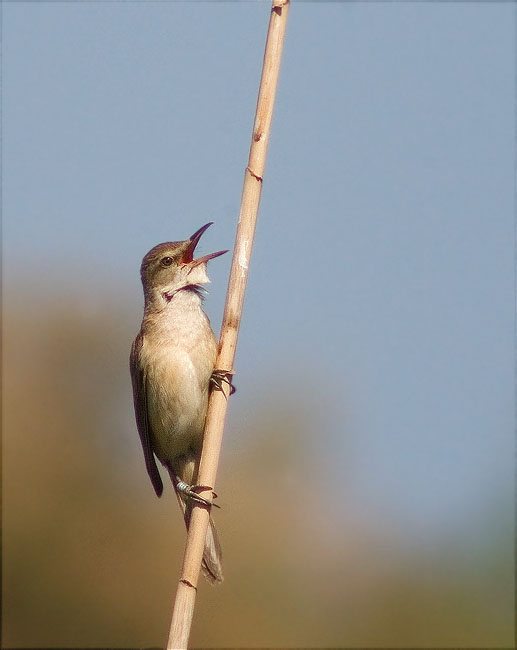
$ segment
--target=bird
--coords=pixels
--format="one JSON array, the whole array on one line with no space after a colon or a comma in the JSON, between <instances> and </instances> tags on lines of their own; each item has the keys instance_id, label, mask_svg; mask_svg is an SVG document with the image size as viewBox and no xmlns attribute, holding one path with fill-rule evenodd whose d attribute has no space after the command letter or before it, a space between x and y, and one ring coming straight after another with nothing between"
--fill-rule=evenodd
<instances>
[{"instance_id":1,"label":"bird","mask_svg":"<svg viewBox=\"0 0 517 650\"><path fill-rule=\"evenodd\" d=\"M140 272L144 295L144 312L140 330L131 347L130 364L136 422L148 474L157 496L162 496L163 484L156 462L156 458L166 467L173 485L188 529L193 504L197 502L210 507L211 503L197 493L196 484L208 398L212 383L220 387L222 381L229 381L220 371L214 370L218 344L208 318L203 309L204 285L210 282L207 273L207 262L229 251L223 250L194 259L195 249L202 235L213 222L209 222L197 230L191 237L182 241L161 243L151 249L143 259ZM221 547L213 520L210 515L201 568L209 583L216 584L223 580Z\"/></svg>"}]
</instances>

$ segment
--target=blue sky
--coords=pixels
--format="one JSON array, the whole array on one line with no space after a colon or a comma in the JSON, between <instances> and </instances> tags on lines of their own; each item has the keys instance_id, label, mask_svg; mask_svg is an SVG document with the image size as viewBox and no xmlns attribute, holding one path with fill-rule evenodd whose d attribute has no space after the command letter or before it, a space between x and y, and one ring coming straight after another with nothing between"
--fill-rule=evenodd
<instances>
[{"instance_id":1,"label":"blue sky","mask_svg":"<svg viewBox=\"0 0 517 650\"><path fill-rule=\"evenodd\" d=\"M513 513L514 441L513 369L514 351L514 6L510 3L294 3L290 16L237 362L239 397L230 417L234 423L246 403L281 388L287 401L308 408L317 427L313 444L315 466L337 490L353 439L355 491L399 520L409 535L455 528L484 535L486 512L501 498L497 525L508 527ZM250 138L268 14L267 3L32 3L3 4L3 225L5 309L20 307L31 294L93 305L109 296L128 305L134 321L126 325L131 334L138 329L142 300L137 269L143 256L157 242L186 238L206 221L215 221L200 247L206 252L232 246ZM207 308L218 331L230 259L211 262L212 286Z\"/></svg>"}]
</instances>

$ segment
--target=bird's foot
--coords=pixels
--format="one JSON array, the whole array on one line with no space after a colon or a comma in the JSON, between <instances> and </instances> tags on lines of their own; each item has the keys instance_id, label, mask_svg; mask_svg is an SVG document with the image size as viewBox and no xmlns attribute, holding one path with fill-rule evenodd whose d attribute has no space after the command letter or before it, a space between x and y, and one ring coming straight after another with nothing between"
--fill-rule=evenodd
<instances>
[{"instance_id":1,"label":"bird's foot","mask_svg":"<svg viewBox=\"0 0 517 650\"><path fill-rule=\"evenodd\" d=\"M191 485L179 479L177 479L175 487L177 491L196 502L209 507L212 506L219 508L221 507L198 494L197 491L211 490L213 498L217 498L217 495L210 486L198 485Z\"/></svg>"},{"instance_id":2,"label":"bird's foot","mask_svg":"<svg viewBox=\"0 0 517 650\"><path fill-rule=\"evenodd\" d=\"M212 373L210 378L210 382L214 387L217 390L223 391L223 384L226 383L230 388L230 395L232 395L237 391L233 384L232 380L234 372L225 370L215 369Z\"/></svg>"}]
</instances>

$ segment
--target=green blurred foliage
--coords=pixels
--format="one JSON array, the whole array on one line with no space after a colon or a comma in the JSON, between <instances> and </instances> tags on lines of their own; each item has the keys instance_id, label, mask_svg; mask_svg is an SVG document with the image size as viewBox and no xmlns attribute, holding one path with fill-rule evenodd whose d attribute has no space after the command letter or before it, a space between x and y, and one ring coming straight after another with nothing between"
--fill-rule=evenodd
<instances>
[{"instance_id":1,"label":"green blurred foliage","mask_svg":"<svg viewBox=\"0 0 517 650\"><path fill-rule=\"evenodd\" d=\"M3 647L136 647L163 646L167 637L170 612L181 561L185 534L171 488L158 501L147 478L133 418L128 362L129 345L138 325L123 307L110 303L88 308L65 299L50 306L12 310L4 319L3 521ZM507 596L512 576L497 536L475 557L463 557L461 548L449 548L447 538L419 549L402 546L390 521L378 512L373 519L360 501L327 492L324 475L313 490L316 466L324 467L325 457L315 458L314 436L317 422L295 398L284 396L271 378L271 399L238 392L230 407L239 415L230 419L217 488L222 509L215 514L225 554L225 581L221 587L200 586L191 643L196 647L505 647L513 643L513 610Z\"/></svg>"}]
</instances>

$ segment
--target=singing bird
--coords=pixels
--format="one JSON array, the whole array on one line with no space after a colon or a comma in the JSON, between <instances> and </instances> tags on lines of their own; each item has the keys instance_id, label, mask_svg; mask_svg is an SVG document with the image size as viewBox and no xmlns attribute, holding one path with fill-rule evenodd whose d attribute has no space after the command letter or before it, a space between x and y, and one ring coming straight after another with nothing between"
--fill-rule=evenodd
<instances>
[{"instance_id":1,"label":"singing bird","mask_svg":"<svg viewBox=\"0 0 517 650\"><path fill-rule=\"evenodd\" d=\"M145 459L146 468L157 496L161 496L164 489L154 456L167 468L188 528L193 500L208 504L196 491L197 474L211 380L220 381L222 376L214 369L217 352L217 341L202 306L204 285L210 281L206 271L208 261L228 251L219 251L194 259L195 247L211 222L198 229L188 240L162 243L149 250L143 259L141 273L145 304L141 329L132 346L130 364L136 420ZM211 516L205 543L202 567L204 575L214 584L223 581L221 549L213 521Z\"/></svg>"}]
</instances>

